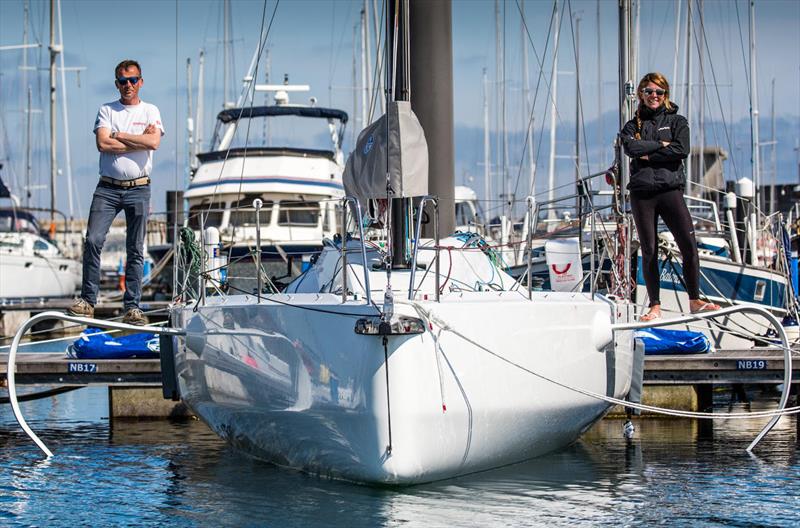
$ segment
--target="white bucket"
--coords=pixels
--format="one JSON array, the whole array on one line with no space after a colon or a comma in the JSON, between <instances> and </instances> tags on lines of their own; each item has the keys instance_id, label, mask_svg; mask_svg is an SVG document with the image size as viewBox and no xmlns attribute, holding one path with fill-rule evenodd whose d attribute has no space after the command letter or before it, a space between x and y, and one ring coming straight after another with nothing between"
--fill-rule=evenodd
<instances>
[{"instance_id":1,"label":"white bucket","mask_svg":"<svg viewBox=\"0 0 800 528\"><path fill-rule=\"evenodd\" d=\"M549 240L545 242L545 252L550 280L551 289L555 291L578 291L583 278L583 273L579 243L577 237L563 239Z\"/></svg>"}]
</instances>

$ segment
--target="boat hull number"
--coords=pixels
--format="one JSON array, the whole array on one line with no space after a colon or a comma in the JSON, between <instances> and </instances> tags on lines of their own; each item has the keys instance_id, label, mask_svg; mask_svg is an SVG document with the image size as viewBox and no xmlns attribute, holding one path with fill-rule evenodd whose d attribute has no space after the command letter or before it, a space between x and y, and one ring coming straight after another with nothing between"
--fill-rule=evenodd
<instances>
[{"instance_id":1,"label":"boat hull number","mask_svg":"<svg viewBox=\"0 0 800 528\"><path fill-rule=\"evenodd\" d=\"M74 373L93 374L97 372L97 364L93 363L80 363L72 362L68 364L68 373Z\"/></svg>"},{"instance_id":2,"label":"boat hull number","mask_svg":"<svg viewBox=\"0 0 800 528\"><path fill-rule=\"evenodd\" d=\"M737 370L763 370L767 369L767 360L737 360Z\"/></svg>"}]
</instances>

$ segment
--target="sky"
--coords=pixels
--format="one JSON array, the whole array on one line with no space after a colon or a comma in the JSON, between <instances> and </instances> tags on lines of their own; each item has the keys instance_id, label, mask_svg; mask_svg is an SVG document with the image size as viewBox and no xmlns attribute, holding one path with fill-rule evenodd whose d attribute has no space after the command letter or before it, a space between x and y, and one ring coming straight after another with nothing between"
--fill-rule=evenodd
<instances>
[{"instance_id":1,"label":"sky","mask_svg":"<svg viewBox=\"0 0 800 528\"><path fill-rule=\"evenodd\" d=\"M142 64L144 83L140 97L159 106L167 132L154 156L154 211L164 210L164 191L186 186L187 58L193 65L193 101L197 102L198 51L205 49L205 139L210 138L215 114L221 109L223 76L221 0L141 0L137 2L109 0L61 0L65 67L86 69L65 72L66 84L57 90L66 89L73 188L72 207L76 216L85 215L97 175L97 153L91 128L99 105L119 97L113 83L113 68L121 59L134 58ZM456 180L483 187L483 164L474 153L482 150L484 68L488 79L494 174L501 171L502 160L496 156L501 144L500 94L505 92L506 128L511 145L506 171L520 172L526 114L522 104L522 44L528 45L530 98L534 103L534 146L539 174L546 174L549 124L547 87L552 69L553 32L550 28L554 0L500 1L496 20L494 0L453 0L454 111L456 132ZM279 0L237 0L232 0L234 76L239 87L263 27L272 19L267 41L271 81L280 81L286 73L291 82L311 85L311 94L295 96L295 103L312 94L323 105L340 108L352 114L346 141L363 126L357 112L353 119L353 80L354 32L364 0ZM575 78L576 40L580 66L580 82L587 170L596 170L609 162L611 140L617 130L617 2L613 0L558 0L560 19L557 104L557 153L562 156L574 150L576 85ZM746 174L749 157L748 2L744 0L705 0L703 14L705 32L706 136L719 138L734 137L723 147L739 153L738 175ZM800 132L800 2L793 0L756 0L757 89L762 141L770 139L773 78L778 135L779 182L797 182L797 143ZM0 51L0 161L6 165L2 178L18 191L24 180L27 83L33 94L32 122L35 202L49 206L47 72L21 71L23 51ZM686 1L680 2L679 60L675 62L675 25L678 3L670 0L642 0L640 4L639 71L662 71L672 80L674 101L684 107ZM28 41L45 43L45 47L28 51L28 63L42 69L48 66L49 2L30 0ZM4 0L0 2L0 47L23 43L24 0ZM69 210L63 120L59 107L59 159L58 208ZM496 25L497 20L503 30L505 91L496 80ZM693 51L695 93L699 80L698 42L704 42L695 28ZM556 165L559 180L570 177L575 161L561 160ZM258 65L261 80L267 66L266 55ZM527 32L521 30L523 7ZM537 190L545 182L538 176ZM696 10L694 25L700 26Z\"/></svg>"}]
</instances>

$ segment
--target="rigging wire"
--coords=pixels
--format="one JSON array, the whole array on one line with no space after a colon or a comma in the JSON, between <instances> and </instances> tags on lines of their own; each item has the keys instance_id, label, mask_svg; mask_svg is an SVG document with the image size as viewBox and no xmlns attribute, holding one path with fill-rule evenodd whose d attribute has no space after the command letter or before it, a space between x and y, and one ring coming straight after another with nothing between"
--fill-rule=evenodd
<instances>
[{"instance_id":1,"label":"rigging wire","mask_svg":"<svg viewBox=\"0 0 800 528\"><path fill-rule=\"evenodd\" d=\"M266 13L267 0L264 0L260 33L260 39L256 60L255 71L256 75L258 71L258 66L275 17L280 0L276 0L266 34L264 32L264 24ZM231 149L229 147L226 152L215 183L212 195L216 195L217 189L220 184L225 167L229 157ZM246 107L242 105L236 120L233 124L233 130L232 137L235 137L242 116ZM201 213L203 225L214 202L210 200L205 211ZM252 89L254 93L255 80L258 78L254 75L253 80L246 88L248 91ZM245 152L247 148L247 142L249 138L249 132L250 124L248 119L247 133L245 143ZM240 177L240 191L241 189L241 175Z\"/></svg>"},{"instance_id":2,"label":"rigging wire","mask_svg":"<svg viewBox=\"0 0 800 528\"><path fill-rule=\"evenodd\" d=\"M368 119L371 124L377 105L377 97L384 95L382 94L379 95L380 89L379 76L383 75L386 61L382 59L385 52L386 40L383 34L385 23L379 23L379 32L377 36L377 41L381 43L376 50L375 61L375 65L373 69L372 82L372 93L370 98L370 102L368 114ZM385 2L381 2L381 8L380 21L383 22L385 14ZM368 125L364 124L365 128Z\"/></svg>"},{"instance_id":3,"label":"rigging wire","mask_svg":"<svg viewBox=\"0 0 800 528\"><path fill-rule=\"evenodd\" d=\"M747 56L745 52L744 45L744 38L740 16L739 9L739 4L738 0L734 0L734 4L736 9L736 14L739 32L739 41L741 49L742 55L742 62L745 75L745 79L750 80L750 73L748 66ZM751 101L752 106L752 95L750 89L750 84L748 81L747 86L748 99Z\"/></svg>"},{"instance_id":4,"label":"rigging wire","mask_svg":"<svg viewBox=\"0 0 800 528\"><path fill-rule=\"evenodd\" d=\"M731 163L735 177L738 181L738 170L734 154L734 146L731 139L729 130L723 109L722 102L711 50L708 43L707 34L702 17L700 19L700 34L704 43L698 42L697 27L695 23L693 34L699 51L701 52L704 46L709 57L708 61L711 72L718 104L720 111L720 116L723 124L723 128L731 155ZM706 97L705 90L702 90Z\"/></svg>"},{"instance_id":5,"label":"rigging wire","mask_svg":"<svg viewBox=\"0 0 800 528\"><path fill-rule=\"evenodd\" d=\"M586 134L585 117L585 113L583 107L583 101L582 90L579 82L577 83L577 99L576 104L579 108L580 123L576 123L576 126L579 126L583 136L584 147L584 152L586 163L586 168L587 174L590 173L590 167L588 149L588 139ZM581 79L577 72L579 63L578 56L578 46L573 23L573 16L570 16L570 25L576 69L576 78ZM580 172L580 161L577 150L578 146L576 144L576 169ZM571 0L568 0L567 4L571 14L572 12Z\"/></svg>"},{"instance_id":6,"label":"rigging wire","mask_svg":"<svg viewBox=\"0 0 800 528\"><path fill-rule=\"evenodd\" d=\"M528 121L525 138L521 155L522 163L521 161L515 185L515 195L522 176L522 168L529 143L532 139L530 136L531 126L533 122L541 82L544 76L544 63L542 58L540 58L527 25L526 18L518 0L516 0L516 4L521 16L521 20L535 57L539 70L539 74L534 92L534 96ZM551 33L557 5L557 0L554 0L554 6L548 26L548 31L545 40L545 46L542 57L546 55L549 46ZM535 191L535 178L532 184L534 188L528 190L528 194L533 194ZM539 153L537 148L535 162L537 166ZM540 138L539 149L541 146L541 133L543 127L540 131ZM545 81L548 86L548 97L549 95L549 82Z\"/></svg>"}]
</instances>

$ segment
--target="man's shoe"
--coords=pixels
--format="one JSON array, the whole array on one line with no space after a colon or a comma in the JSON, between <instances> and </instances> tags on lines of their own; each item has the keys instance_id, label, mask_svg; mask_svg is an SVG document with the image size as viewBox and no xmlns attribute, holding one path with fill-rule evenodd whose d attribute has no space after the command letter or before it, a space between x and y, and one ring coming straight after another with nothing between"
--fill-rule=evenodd
<instances>
[{"instance_id":1,"label":"man's shoe","mask_svg":"<svg viewBox=\"0 0 800 528\"><path fill-rule=\"evenodd\" d=\"M71 306L67 310L66 314L73 316L90 318L94 318L94 307L87 301L82 298L77 298Z\"/></svg>"},{"instance_id":2,"label":"man's shoe","mask_svg":"<svg viewBox=\"0 0 800 528\"><path fill-rule=\"evenodd\" d=\"M148 324L148 320L140 308L129 308L125 313L122 320L122 323L139 326L143 326Z\"/></svg>"}]
</instances>

